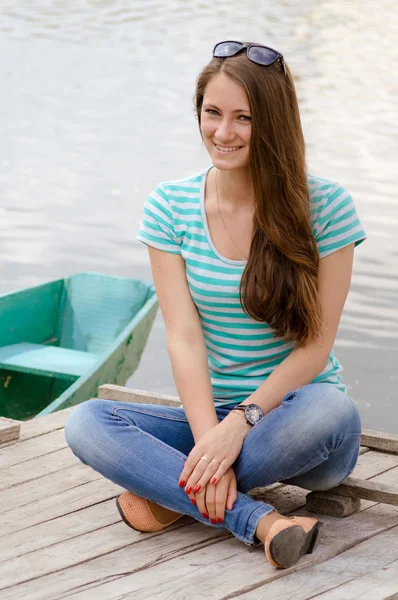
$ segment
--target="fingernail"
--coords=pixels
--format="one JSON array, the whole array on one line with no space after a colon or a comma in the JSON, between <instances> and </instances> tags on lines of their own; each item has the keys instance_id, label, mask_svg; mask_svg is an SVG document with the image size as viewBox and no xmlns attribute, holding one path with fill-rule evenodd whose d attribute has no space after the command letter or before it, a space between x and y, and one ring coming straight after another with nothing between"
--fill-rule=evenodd
<instances>
[{"instance_id":1,"label":"fingernail","mask_svg":"<svg viewBox=\"0 0 398 600\"><path fill-rule=\"evenodd\" d=\"M211 480L211 484L215 484L217 480L216 479L214 476Z\"/></svg>"},{"instance_id":2,"label":"fingernail","mask_svg":"<svg viewBox=\"0 0 398 600\"><path fill-rule=\"evenodd\" d=\"M191 500L192 504L197 505L197 504L196 500L192 499Z\"/></svg>"},{"instance_id":3,"label":"fingernail","mask_svg":"<svg viewBox=\"0 0 398 600\"><path fill-rule=\"evenodd\" d=\"M205 513L201 513L204 518L209 518L207 514Z\"/></svg>"},{"instance_id":4,"label":"fingernail","mask_svg":"<svg viewBox=\"0 0 398 600\"><path fill-rule=\"evenodd\" d=\"M185 491L186 491L187 494L191 493L192 489L191 486L188 486Z\"/></svg>"},{"instance_id":5,"label":"fingernail","mask_svg":"<svg viewBox=\"0 0 398 600\"><path fill-rule=\"evenodd\" d=\"M223 521L223 519L221 518L219 518L217 519L218 523L222 523Z\"/></svg>"},{"instance_id":6,"label":"fingernail","mask_svg":"<svg viewBox=\"0 0 398 600\"><path fill-rule=\"evenodd\" d=\"M184 486L186 482L182 480L179 482L179 487L183 487Z\"/></svg>"},{"instance_id":7,"label":"fingernail","mask_svg":"<svg viewBox=\"0 0 398 600\"><path fill-rule=\"evenodd\" d=\"M212 524L216 524L216 520L214 519L210 519L210 520Z\"/></svg>"},{"instance_id":8,"label":"fingernail","mask_svg":"<svg viewBox=\"0 0 398 600\"><path fill-rule=\"evenodd\" d=\"M198 493L200 491L201 487L201 486L197 484L194 488L193 492L194 491L196 493Z\"/></svg>"}]
</instances>

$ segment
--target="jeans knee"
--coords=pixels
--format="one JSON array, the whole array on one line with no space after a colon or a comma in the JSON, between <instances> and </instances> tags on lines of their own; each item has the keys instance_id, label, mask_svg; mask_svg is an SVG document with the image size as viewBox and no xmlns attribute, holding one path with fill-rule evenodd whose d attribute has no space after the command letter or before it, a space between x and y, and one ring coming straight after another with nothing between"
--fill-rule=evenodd
<instances>
[{"instance_id":1,"label":"jeans knee","mask_svg":"<svg viewBox=\"0 0 398 600\"><path fill-rule=\"evenodd\" d=\"M68 417L64 427L64 433L68 445L76 456L80 457L80 451L82 444L86 443L88 438L90 429L89 425L92 421L95 408L99 408L97 404L98 400L92 399L80 404L74 407L71 413Z\"/></svg>"}]
</instances>

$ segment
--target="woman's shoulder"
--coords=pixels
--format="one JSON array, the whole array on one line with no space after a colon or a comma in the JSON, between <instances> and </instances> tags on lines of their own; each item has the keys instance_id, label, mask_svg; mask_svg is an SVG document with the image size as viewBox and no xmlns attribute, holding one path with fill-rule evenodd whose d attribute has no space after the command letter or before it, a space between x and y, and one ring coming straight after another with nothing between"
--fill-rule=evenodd
<instances>
[{"instance_id":1,"label":"woman's shoulder","mask_svg":"<svg viewBox=\"0 0 398 600\"><path fill-rule=\"evenodd\" d=\"M307 181L309 192L310 200L313 201L317 199L325 199L329 197L336 189L340 188L344 189L343 186L336 181L322 177L307 173Z\"/></svg>"},{"instance_id":2,"label":"woman's shoulder","mask_svg":"<svg viewBox=\"0 0 398 600\"><path fill-rule=\"evenodd\" d=\"M307 173L307 178L311 216L313 220L327 212L334 210L344 205L348 205L353 203L352 197L346 188L342 184L337 181Z\"/></svg>"},{"instance_id":3,"label":"woman's shoulder","mask_svg":"<svg viewBox=\"0 0 398 600\"><path fill-rule=\"evenodd\" d=\"M170 201L174 200L179 203L183 202L186 200L199 199L203 180L207 170L202 170L196 174L181 178L159 182L154 191L155 192L161 193Z\"/></svg>"}]
</instances>

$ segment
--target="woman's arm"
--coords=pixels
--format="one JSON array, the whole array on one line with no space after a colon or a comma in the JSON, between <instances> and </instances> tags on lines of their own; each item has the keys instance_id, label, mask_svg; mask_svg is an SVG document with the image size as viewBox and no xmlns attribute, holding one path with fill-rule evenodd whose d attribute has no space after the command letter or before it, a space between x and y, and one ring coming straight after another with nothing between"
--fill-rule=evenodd
<instances>
[{"instance_id":1,"label":"woman's arm","mask_svg":"<svg viewBox=\"0 0 398 600\"><path fill-rule=\"evenodd\" d=\"M352 272L354 249L354 244L350 244L320 260L319 271L319 296L322 309L323 329L323 335L316 339L300 347L295 348L285 360L279 364L263 384L241 404L243 405L254 403L260 406L265 415L280 404L287 393L297 388L310 383L325 367L332 349L343 309L350 285ZM240 419L243 428L245 420L239 410L229 414L227 419Z\"/></svg>"},{"instance_id":2,"label":"woman's arm","mask_svg":"<svg viewBox=\"0 0 398 600\"><path fill-rule=\"evenodd\" d=\"M171 362L173 375L178 393L187 417L196 443L203 434L218 424L214 403L206 350L203 334L197 310L190 294L185 272L185 263L181 256L149 247L149 253L154 283L166 328L167 347Z\"/></svg>"}]
</instances>

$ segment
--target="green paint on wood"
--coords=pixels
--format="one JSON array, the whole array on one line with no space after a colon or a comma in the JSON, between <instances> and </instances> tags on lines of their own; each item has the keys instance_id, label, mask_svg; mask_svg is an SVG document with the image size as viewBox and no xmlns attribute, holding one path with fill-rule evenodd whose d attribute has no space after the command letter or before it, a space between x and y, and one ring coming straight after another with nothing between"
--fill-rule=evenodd
<instances>
[{"instance_id":1,"label":"green paint on wood","mask_svg":"<svg viewBox=\"0 0 398 600\"><path fill-rule=\"evenodd\" d=\"M0 296L0 415L17 419L25 419L50 413L79 403L96 395L98 386L107 383L124 384L138 365L158 308L157 298L152 284L137 280L92 273L80 273L68 278L17 292Z\"/></svg>"}]
</instances>

